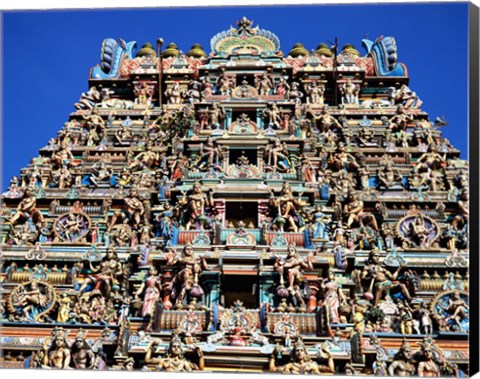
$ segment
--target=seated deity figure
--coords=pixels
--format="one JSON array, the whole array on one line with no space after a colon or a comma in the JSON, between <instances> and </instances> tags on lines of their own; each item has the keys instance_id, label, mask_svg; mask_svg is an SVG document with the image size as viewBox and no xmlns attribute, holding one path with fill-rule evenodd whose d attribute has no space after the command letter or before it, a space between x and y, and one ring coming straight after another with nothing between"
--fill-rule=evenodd
<instances>
[{"instance_id":1,"label":"seated deity figure","mask_svg":"<svg viewBox=\"0 0 480 379\"><path fill-rule=\"evenodd\" d=\"M43 221L43 217L41 212L36 208L36 200L35 187L29 186L25 191L22 199L17 207L16 212L10 220L11 225L15 226L18 222L32 220L35 225L41 225Z\"/></svg>"},{"instance_id":2,"label":"seated deity figure","mask_svg":"<svg viewBox=\"0 0 480 379\"><path fill-rule=\"evenodd\" d=\"M119 277L123 276L123 265L118 261L118 257L113 247L109 247L105 256L99 264L95 268L90 260L85 261L86 264L91 273L87 275L79 290L80 293L86 291L89 286L93 287L93 291L97 289L101 291L103 296L107 299L109 298L113 287L117 282Z\"/></svg>"},{"instance_id":3,"label":"seated deity figure","mask_svg":"<svg viewBox=\"0 0 480 379\"><path fill-rule=\"evenodd\" d=\"M291 166L288 149L285 143L281 143L280 139L276 138L273 146L268 146L265 151L267 165L279 170L283 171L288 170Z\"/></svg>"}]
</instances>

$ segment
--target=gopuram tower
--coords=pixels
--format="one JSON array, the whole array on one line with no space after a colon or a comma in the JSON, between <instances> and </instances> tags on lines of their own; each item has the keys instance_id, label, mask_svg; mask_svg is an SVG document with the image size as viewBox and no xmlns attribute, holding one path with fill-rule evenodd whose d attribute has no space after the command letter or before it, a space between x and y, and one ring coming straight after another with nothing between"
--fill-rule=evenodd
<instances>
[{"instance_id":1,"label":"gopuram tower","mask_svg":"<svg viewBox=\"0 0 480 379\"><path fill-rule=\"evenodd\" d=\"M468 372L469 295L468 288L468 164L441 134L442 118L431 122L418 95L410 88L406 66L397 61L396 40L390 36L361 41L367 53L363 56L352 44L331 47L323 43L310 53L300 42L284 55L276 35L243 18L233 27L212 37L210 55L197 43L184 55L174 43L144 44L138 51L134 41L105 39L101 48L101 62L90 70L88 91L82 94L64 126L10 184L2 196L1 229L1 367L120 370L281 372L303 374L458 376Z\"/></svg>"}]
</instances>

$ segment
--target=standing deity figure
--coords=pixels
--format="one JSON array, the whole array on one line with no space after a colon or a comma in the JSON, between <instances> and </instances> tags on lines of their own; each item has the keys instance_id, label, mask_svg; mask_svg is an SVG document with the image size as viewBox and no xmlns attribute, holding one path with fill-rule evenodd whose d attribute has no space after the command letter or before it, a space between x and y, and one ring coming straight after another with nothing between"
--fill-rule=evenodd
<instances>
[{"instance_id":1,"label":"standing deity figure","mask_svg":"<svg viewBox=\"0 0 480 379\"><path fill-rule=\"evenodd\" d=\"M178 335L174 334L166 351L165 357L161 358L152 358L152 355L157 343L156 341L152 342L147 351L145 358L145 362L151 364L156 364L156 371L179 372L190 372L204 369L204 360L203 353L199 346L194 345L194 351L196 352L198 363L193 362L185 357L181 341Z\"/></svg>"},{"instance_id":2,"label":"standing deity figure","mask_svg":"<svg viewBox=\"0 0 480 379\"><path fill-rule=\"evenodd\" d=\"M174 250L167 254L167 265L179 265L180 268L171 283L171 298L176 300L176 307L182 307L182 303L186 296L190 299L198 299L205 293L199 284L199 278L203 270L208 270L208 266L206 262L205 257L195 258L192 245L188 244L183 249L181 256L177 257Z\"/></svg>"},{"instance_id":3,"label":"standing deity figure","mask_svg":"<svg viewBox=\"0 0 480 379\"><path fill-rule=\"evenodd\" d=\"M152 103L152 97L154 93L154 86L144 81L141 82L136 84L134 89L135 99L135 104L137 104L142 107L148 108L151 107Z\"/></svg>"},{"instance_id":4,"label":"standing deity figure","mask_svg":"<svg viewBox=\"0 0 480 379\"><path fill-rule=\"evenodd\" d=\"M212 107L208 112L208 124L209 128L220 128L225 118L225 112L223 108L218 106L218 105L215 101L212 105Z\"/></svg>"},{"instance_id":5,"label":"standing deity figure","mask_svg":"<svg viewBox=\"0 0 480 379\"><path fill-rule=\"evenodd\" d=\"M218 92L222 95L226 95L227 96L231 95L232 89L232 84L230 80L226 74L224 68L216 80L216 88Z\"/></svg>"},{"instance_id":6,"label":"standing deity figure","mask_svg":"<svg viewBox=\"0 0 480 379\"><path fill-rule=\"evenodd\" d=\"M359 102L359 94L360 90L359 86L352 82L351 79L347 79L347 81L343 83L340 87L340 91L342 95L342 104L358 104Z\"/></svg>"},{"instance_id":7,"label":"standing deity figure","mask_svg":"<svg viewBox=\"0 0 480 379\"><path fill-rule=\"evenodd\" d=\"M287 97L289 100L293 100L296 104L300 104L302 99L304 95L301 91L300 88L300 84L297 82L292 82L290 86L290 88L287 93Z\"/></svg>"},{"instance_id":8,"label":"standing deity figure","mask_svg":"<svg viewBox=\"0 0 480 379\"><path fill-rule=\"evenodd\" d=\"M305 222L298 210L303 204L301 198L302 193L299 192L298 199L294 199L289 182L285 182L283 185L279 196L275 197L273 189L271 190L270 205L275 216L273 223L284 233L284 226L288 223L289 227L294 233L298 233L300 228L304 226Z\"/></svg>"},{"instance_id":9,"label":"standing deity figure","mask_svg":"<svg viewBox=\"0 0 480 379\"><path fill-rule=\"evenodd\" d=\"M324 104L324 100L325 86L322 84L318 86L316 81L312 81L306 88L307 96L307 103L310 104L318 105L322 105Z\"/></svg>"},{"instance_id":10,"label":"standing deity figure","mask_svg":"<svg viewBox=\"0 0 480 379\"><path fill-rule=\"evenodd\" d=\"M406 377L415 375L416 370L413 359L411 348L409 344L405 341L399 350L395 355L392 362L388 368L388 375L392 376Z\"/></svg>"},{"instance_id":11,"label":"standing deity figure","mask_svg":"<svg viewBox=\"0 0 480 379\"><path fill-rule=\"evenodd\" d=\"M274 86L272 79L271 79L267 73L262 73L261 77L257 78L257 89L260 95L265 96L269 95L272 90Z\"/></svg>"},{"instance_id":12,"label":"standing deity figure","mask_svg":"<svg viewBox=\"0 0 480 379\"><path fill-rule=\"evenodd\" d=\"M290 91L290 86L287 82L284 77L280 77L280 78L275 90L275 93L284 97L288 96L287 95Z\"/></svg>"},{"instance_id":13,"label":"standing deity figure","mask_svg":"<svg viewBox=\"0 0 480 379\"><path fill-rule=\"evenodd\" d=\"M373 249L370 253L363 270L361 276L362 279L366 279L369 284L369 289L364 295L370 300L374 299L374 305L377 306L384 293L388 292L393 289L398 290L406 301L410 301L411 297L406 285L398 281L397 278L403 266L398 267L396 271L393 274L384 267L380 262L379 257L379 253L377 249ZM375 289L375 295L372 294L373 289Z\"/></svg>"},{"instance_id":14,"label":"standing deity figure","mask_svg":"<svg viewBox=\"0 0 480 379\"><path fill-rule=\"evenodd\" d=\"M327 309L328 315L328 322L331 324L341 323L340 318L339 311L340 305L346 301L346 299L341 289L341 285L338 284L336 280L334 271L330 269L328 272L328 278L321 283L321 288L325 291L324 298L324 303Z\"/></svg>"},{"instance_id":15,"label":"standing deity figure","mask_svg":"<svg viewBox=\"0 0 480 379\"><path fill-rule=\"evenodd\" d=\"M152 317L154 313L155 304L160 298L162 287L161 279L155 267L151 266L148 271L148 274L135 294L136 298L137 297L143 294L143 306L141 312L142 317Z\"/></svg>"},{"instance_id":16,"label":"standing deity figure","mask_svg":"<svg viewBox=\"0 0 480 379\"><path fill-rule=\"evenodd\" d=\"M213 208L214 204L213 197L213 190L209 189L207 194L204 193L199 182L193 184L192 193L188 197L184 196L181 202L185 207L184 222L185 230L189 230L194 227L197 222L200 224L200 228L203 229L205 225L209 223L210 219L207 217L205 209L207 206Z\"/></svg>"},{"instance_id":17,"label":"standing deity figure","mask_svg":"<svg viewBox=\"0 0 480 379\"><path fill-rule=\"evenodd\" d=\"M267 126L273 126L277 128L278 129L283 129L282 125L283 121L281 110L278 107L276 103L271 103L271 105L263 110L263 114L264 118L266 121Z\"/></svg>"}]
</instances>

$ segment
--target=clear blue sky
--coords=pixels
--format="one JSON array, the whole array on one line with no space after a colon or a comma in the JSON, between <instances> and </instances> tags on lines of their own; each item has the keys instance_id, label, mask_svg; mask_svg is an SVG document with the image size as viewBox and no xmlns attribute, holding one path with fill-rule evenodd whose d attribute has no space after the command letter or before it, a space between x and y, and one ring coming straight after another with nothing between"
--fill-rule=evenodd
<instances>
[{"instance_id":1,"label":"clear blue sky","mask_svg":"<svg viewBox=\"0 0 480 379\"><path fill-rule=\"evenodd\" d=\"M186 53L194 43L200 43L209 54L210 40L216 33L227 29L243 16L254 20L255 24L276 34L280 39L282 50L286 55L295 42L301 42L310 50L322 42L331 41L338 36L341 48L346 43L353 43L362 54L361 40L367 35L373 40L381 35L396 37L399 61L407 65L411 79L410 86L424 102L422 109L429 113L431 119L444 114L450 125L443 129L444 134L462 153L462 158L467 158L468 3L438 3L434 4L372 5L322 5L282 6L124 10L5 12L3 26L3 104L2 189L6 188L11 177L18 174L58 130L62 128L81 93L88 88L89 69L99 62L101 44L104 38L122 38L127 41L137 41L137 49L146 42L154 43L159 36L167 43L174 42Z\"/></svg>"}]
</instances>

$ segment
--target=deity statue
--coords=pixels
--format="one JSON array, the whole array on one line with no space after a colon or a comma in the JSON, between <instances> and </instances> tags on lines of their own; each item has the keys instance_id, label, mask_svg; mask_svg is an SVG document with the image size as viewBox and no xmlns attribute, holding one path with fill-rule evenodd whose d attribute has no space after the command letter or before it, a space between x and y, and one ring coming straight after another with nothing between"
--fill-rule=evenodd
<instances>
[{"instance_id":1,"label":"deity statue","mask_svg":"<svg viewBox=\"0 0 480 379\"><path fill-rule=\"evenodd\" d=\"M182 104L185 94L182 90L179 83L175 82L172 87L172 88L168 89L165 91L165 95L169 104Z\"/></svg>"},{"instance_id":2,"label":"deity statue","mask_svg":"<svg viewBox=\"0 0 480 379\"><path fill-rule=\"evenodd\" d=\"M275 90L275 93L284 97L288 94L290 90L290 86L287 82L283 76L281 76Z\"/></svg>"},{"instance_id":3,"label":"deity statue","mask_svg":"<svg viewBox=\"0 0 480 379\"><path fill-rule=\"evenodd\" d=\"M57 298L54 288L49 284L43 281L39 281L38 279L33 279L28 282L23 283L14 288L10 296L9 309L14 319L26 322L42 322L46 316L50 313Z\"/></svg>"},{"instance_id":4,"label":"deity statue","mask_svg":"<svg viewBox=\"0 0 480 379\"><path fill-rule=\"evenodd\" d=\"M296 104L300 104L302 99L304 95L301 91L300 88L300 84L297 82L292 82L290 86L290 88L287 92L287 97L289 100L293 100Z\"/></svg>"},{"instance_id":5,"label":"deity statue","mask_svg":"<svg viewBox=\"0 0 480 379\"><path fill-rule=\"evenodd\" d=\"M290 185L288 182L284 182L279 196L275 197L273 189L271 190L270 205L274 214L275 214L273 223L283 232L286 223L288 223L290 229L295 233L299 232L299 228L303 227L305 224L304 220L300 214L298 209L303 205L300 192L297 199L295 199L292 193Z\"/></svg>"},{"instance_id":6,"label":"deity statue","mask_svg":"<svg viewBox=\"0 0 480 379\"><path fill-rule=\"evenodd\" d=\"M199 346L195 346L194 349L197 355L198 363L195 363L184 356L184 352L181 341L178 335L174 334L171 340L168 348L166 352L166 356L162 358L152 358L153 351L156 346L156 342L154 340L147 351L145 358L145 362L151 364L156 364L156 371L179 372L190 372L204 369L204 360L203 353Z\"/></svg>"},{"instance_id":7,"label":"deity statue","mask_svg":"<svg viewBox=\"0 0 480 379\"><path fill-rule=\"evenodd\" d=\"M402 345L398 352L394 355L393 361L388 368L388 374L391 376L397 376L401 377L412 376L415 374L416 370L413 359L411 348L409 344L405 341Z\"/></svg>"},{"instance_id":8,"label":"deity statue","mask_svg":"<svg viewBox=\"0 0 480 379\"><path fill-rule=\"evenodd\" d=\"M102 96L95 86L93 86L86 92L81 94L81 96L78 102L74 104L74 107L79 110L86 110L93 109L96 105L98 103L102 100Z\"/></svg>"},{"instance_id":9,"label":"deity statue","mask_svg":"<svg viewBox=\"0 0 480 379\"><path fill-rule=\"evenodd\" d=\"M45 339L43 347L44 353L44 359L43 364L44 366L56 369L68 369L70 365L71 359L71 353L69 348L66 342L65 333L62 329L57 329L57 328L52 331L53 340L49 348L48 345L51 339L47 338Z\"/></svg>"},{"instance_id":10,"label":"deity statue","mask_svg":"<svg viewBox=\"0 0 480 379\"><path fill-rule=\"evenodd\" d=\"M358 223L362 226L368 226L372 227L376 231L378 231L378 225L374 215L370 213L364 211L364 204L356 193L352 193L349 203L345 205L345 211L348 215L347 223L347 227L351 227L354 223Z\"/></svg>"},{"instance_id":11,"label":"deity statue","mask_svg":"<svg viewBox=\"0 0 480 379\"><path fill-rule=\"evenodd\" d=\"M95 356L90 346L87 342L85 338L85 333L80 329L70 349L71 355L71 360L75 369L93 369L95 362Z\"/></svg>"},{"instance_id":12,"label":"deity statue","mask_svg":"<svg viewBox=\"0 0 480 379\"><path fill-rule=\"evenodd\" d=\"M387 122L387 128L393 131L405 131L407 128L408 123L412 121L413 120L413 116L406 113L405 107L401 105L398 105L396 110L396 114L390 118Z\"/></svg>"},{"instance_id":13,"label":"deity statue","mask_svg":"<svg viewBox=\"0 0 480 379\"><path fill-rule=\"evenodd\" d=\"M306 348L302 340L298 338L294 345L290 355L290 362L283 366L277 366L275 362L275 356L272 355L269 365L269 370L272 372L278 372L286 374L310 374L333 373L335 370L333 357L327 347L325 348L324 355L326 355L328 362L327 366L319 364L310 357Z\"/></svg>"},{"instance_id":14,"label":"deity statue","mask_svg":"<svg viewBox=\"0 0 480 379\"><path fill-rule=\"evenodd\" d=\"M305 309L305 302L303 298L302 291L307 285L306 281L303 275L303 269L313 270L313 266L310 259L301 260L294 245L289 245L287 256L283 259L277 259L274 265L275 271L279 274L280 278L279 286L277 289L277 293L280 297L284 298L291 296L300 308L301 309Z\"/></svg>"},{"instance_id":15,"label":"deity statue","mask_svg":"<svg viewBox=\"0 0 480 379\"><path fill-rule=\"evenodd\" d=\"M203 270L208 270L208 266L204 257L195 258L193 251L193 247L190 245L185 245L185 246L180 257L176 256L175 251L173 251L167 255L167 265L179 265L179 269L171 283L171 298L176 301L176 306L181 309L183 300L187 297L196 301L205 293L199 284L199 278Z\"/></svg>"},{"instance_id":16,"label":"deity statue","mask_svg":"<svg viewBox=\"0 0 480 379\"><path fill-rule=\"evenodd\" d=\"M340 91L342 95L342 104L357 104L358 106L359 100L359 94L360 90L359 86L352 82L351 79L347 79L341 86L340 84Z\"/></svg>"},{"instance_id":17,"label":"deity statue","mask_svg":"<svg viewBox=\"0 0 480 379\"><path fill-rule=\"evenodd\" d=\"M321 132L325 133L330 130L336 129L342 130L343 128L342 124L335 118L329 114L326 106L324 106L322 110L320 115L315 115L310 109L309 113L312 117L313 121L319 128Z\"/></svg>"},{"instance_id":18,"label":"deity statue","mask_svg":"<svg viewBox=\"0 0 480 379\"><path fill-rule=\"evenodd\" d=\"M270 74L264 73L256 80L256 87L258 91L261 96L268 96L274 87L274 84L272 80L269 75Z\"/></svg>"},{"instance_id":19,"label":"deity statue","mask_svg":"<svg viewBox=\"0 0 480 379\"><path fill-rule=\"evenodd\" d=\"M100 290L103 296L108 299L111 293L113 285L117 284L119 278L123 276L124 272L123 265L119 262L117 254L113 247L108 248L105 256L99 264L95 268L90 260L86 260L84 263L90 271L81 286L79 290L80 293L85 292L90 285L90 290Z\"/></svg>"},{"instance_id":20,"label":"deity statue","mask_svg":"<svg viewBox=\"0 0 480 379\"><path fill-rule=\"evenodd\" d=\"M217 128L221 127L225 118L225 112L223 108L224 107L219 107L217 103L215 101L212 105L212 107L208 112L208 124L209 128Z\"/></svg>"},{"instance_id":21,"label":"deity statue","mask_svg":"<svg viewBox=\"0 0 480 379\"><path fill-rule=\"evenodd\" d=\"M145 81L135 83L134 89L135 99L135 104L141 107L150 108L152 105L152 97L155 91L153 85Z\"/></svg>"},{"instance_id":22,"label":"deity statue","mask_svg":"<svg viewBox=\"0 0 480 379\"><path fill-rule=\"evenodd\" d=\"M329 324L335 324L341 322L339 313L339 309L341 304L346 302L346 299L342 291L341 287L336 280L334 271L330 269L328 272L328 278L323 280L320 287L324 290L324 304L327 308L328 320Z\"/></svg>"},{"instance_id":23,"label":"deity statue","mask_svg":"<svg viewBox=\"0 0 480 379\"><path fill-rule=\"evenodd\" d=\"M218 169L222 160L222 149L218 146L216 142L210 138L208 138L205 145L202 143L200 146L200 156L198 161L196 165L202 171L209 170L216 166Z\"/></svg>"},{"instance_id":24,"label":"deity statue","mask_svg":"<svg viewBox=\"0 0 480 379\"><path fill-rule=\"evenodd\" d=\"M327 239L328 237L327 224L331 222L331 218L323 213L321 205L316 205L315 210L313 214L313 228L312 237L315 239Z\"/></svg>"},{"instance_id":25,"label":"deity statue","mask_svg":"<svg viewBox=\"0 0 480 379\"><path fill-rule=\"evenodd\" d=\"M453 320L461 331L463 331L464 327L460 322L466 319L469 320L469 306L461 297L459 291L455 290L453 293L452 298L448 300L448 304L445 310L448 315L446 318L446 322Z\"/></svg>"},{"instance_id":26,"label":"deity statue","mask_svg":"<svg viewBox=\"0 0 480 379\"><path fill-rule=\"evenodd\" d=\"M378 170L378 177L380 185L384 186L388 189L398 185L402 186L402 176L398 170L393 168L392 164L389 160L385 168Z\"/></svg>"},{"instance_id":27,"label":"deity statue","mask_svg":"<svg viewBox=\"0 0 480 379\"><path fill-rule=\"evenodd\" d=\"M328 165L333 168L339 171L356 171L360 169L360 165L355 157L351 154L347 152L344 144L341 141L338 145L337 151L335 153L331 153L328 161Z\"/></svg>"},{"instance_id":28,"label":"deity statue","mask_svg":"<svg viewBox=\"0 0 480 379\"><path fill-rule=\"evenodd\" d=\"M196 80L191 80L189 84L188 85L188 89L186 93L186 97L189 101L191 104L201 101L202 95L202 83Z\"/></svg>"},{"instance_id":29,"label":"deity statue","mask_svg":"<svg viewBox=\"0 0 480 379\"><path fill-rule=\"evenodd\" d=\"M268 145L265 151L267 165L272 167L283 171L289 169L291 165L289 158L289 152L287 147L285 143L281 143L280 139L276 138L273 146Z\"/></svg>"},{"instance_id":30,"label":"deity statue","mask_svg":"<svg viewBox=\"0 0 480 379\"><path fill-rule=\"evenodd\" d=\"M361 276L362 279L366 279L370 284L369 289L364 295L370 300L374 299L374 305L377 306L384 293L393 290L398 290L402 295L405 300L409 301L411 300L411 296L405 284L404 284L396 280L403 266L398 267L396 271L393 274L381 265L379 258L379 253L377 249L373 249L370 253L363 270ZM375 296L371 293L375 288Z\"/></svg>"},{"instance_id":31,"label":"deity statue","mask_svg":"<svg viewBox=\"0 0 480 379\"><path fill-rule=\"evenodd\" d=\"M277 128L278 129L283 129L283 121L282 114L276 103L271 103L269 107L265 108L263 111L263 115L266 121L267 126L273 126Z\"/></svg>"},{"instance_id":32,"label":"deity statue","mask_svg":"<svg viewBox=\"0 0 480 379\"><path fill-rule=\"evenodd\" d=\"M153 150L153 145L151 141L147 141L147 143L144 151L140 152L130 163L128 167L131 170L135 170L150 169L154 168L157 163L159 159L159 154Z\"/></svg>"},{"instance_id":33,"label":"deity statue","mask_svg":"<svg viewBox=\"0 0 480 379\"><path fill-rule=\"evenodd\" d=\"M123 210L114 212L112 219L110 222L108 229L111 230L115 224L119 221L124 222L128 222L132 227L137 228L141 224L142 218L145 212L145 208L143 203L140 199L137 189L134 186L130 191L130 193L128 197L124 199L125 206Z\"/></svg>"},{"instance_id":34,"label":"deity statue","mask_svg":"<svg viewBox=\"0 0 480 379\"><path fill-rule=\"evenodd\" d=\"M19 221L24 221L32 220L34 224L39 226L43 223L43 218L42 214L36 207L36 191L34 187L28 186L25 191L22 199L18 205L15 214L11 217L10 222L13 228Z\"/></svg>"},{"instance_id":35,"label":"deity statue","mask_svg":"<svg viewBox=\"0 0 480 379\"><path fill-rule=\"evenodd\" d=\"M137 297L144 294L143 301L143 306L141 312L142 317L153 317L156 302L159 301L162 289L162 285L160 277L155 267L153 266L148 269L148 275L146 276L138 290L136 291L135 296Z\"/></svg>"},{"instance_id":36,"label":"deity statue","mask_svg":"<svg viewBox=\"0 0 480 379\"><path fill-rule=\"evenodd\" d=\"M390 97L394 105L395 104L400 104L407 108L418 109L423 103L416 94L416 93L410 90L408 86L404 84L398 90L391 86L389 90L390 92Z\"/></svg>"},{"instance_id":37,"label":"deity statue","mask_svg":"<svg viewBox=\"0 0 480 379\"><path fill-rule=\"evenodd\" d=\"M198 182L193 184L192 193L188 197L184 196L181 201L181 203L184 207L183 225L185 226L185 230L190 230L198 222L201 229L202 229L209 224L210 220L206 213L205 207L214 207L213 194L213 190L209 189L207 194L204 193L200 183Z\"/></svg>"},{"instance_id":38,"label":"deity statue","mask_svg":"<svg viewBox=\"0 0 480 379\"><path fill-rule=\"evenodd\" d=\"M435 361L433 353L433 346L426 340L422 343L420 351L422 355L421 360L418 364L417 372L418 376L423 377L438 377L442 375L442 373L438 363Z\"/></svg>"},{"instance_id":39,"label":"deity statue","mask_svg":"<svg viewBox=\"0 0 480 379\"><path fill-rule=\"evenodd\" d=\"M324 103L324 99L325 87L322 83L319 87L316 81L312 81L306 88L307 96L307 104L323 105Z\"/></svg>"},{"instance_id":40,"label":"deity statue","mask_svg":"<svg viewBox=\"0 0 480 379\"><path fill-rule=\"evenodd\" d=\"M225 95L227 96L231 95L232 89L232 84L230 79L225 73L225 69L222 69L222 70L216 81L216 85L217 93L218 91L221 95Z\"/></svg>"}]
</instances>

